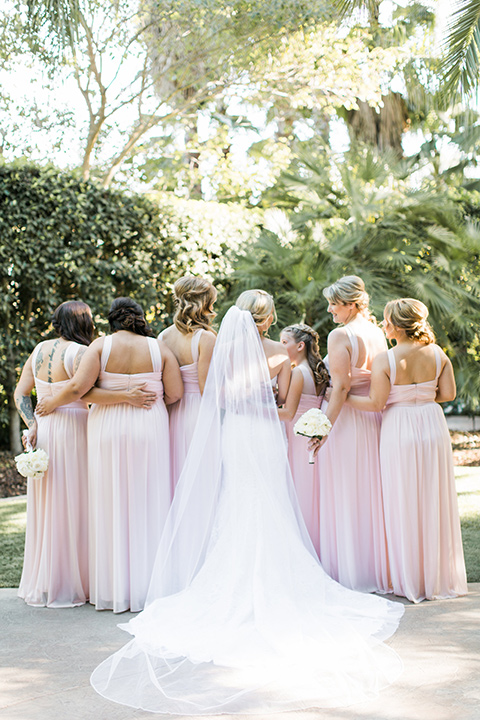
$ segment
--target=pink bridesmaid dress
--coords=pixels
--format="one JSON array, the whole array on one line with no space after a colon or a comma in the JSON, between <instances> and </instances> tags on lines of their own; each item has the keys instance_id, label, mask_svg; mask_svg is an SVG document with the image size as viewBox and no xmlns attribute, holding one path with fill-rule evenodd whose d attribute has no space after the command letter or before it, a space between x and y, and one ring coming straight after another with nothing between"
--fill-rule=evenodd
<instances>
[{"instance_id":1,"label":"pink bridesmaid dress","mask_svg":"<svg viewBox=\"0 0 480 720\"><path fill-rule=\"evenodd\" d=\"M380 445L380 454L390 568L394 593L415 602L430 599L447 598L467 594L467 586L450 438L442 408L435 401L442 357L435 346L436 374L433 380L417 384L395 385L396 365L393 350L388 351L390 370L391 389L383 417Z\"/></svg>"},{"instance_id":2,"label":"pink bridesmaid dress","mask_svg":"<svg viewBox=\"0 0 480 720\"><path fill-rule=\"evenodd\" d=\"M186 458L197 420L201 399L198 376L199 341L203 330L199 329L193 335L191 345L192 363L180 367L184 388L184 395L179 401L169 406L170 428L171 478L172 495L179 478Z\"/></svg>"},{"instance_id":3,"label":"pink bridesmaid dress","mask_svg":"<svg viewBox=\"0 0 480 720\"><path fill-rule=\"evenodd\" d=\"M158 397L154 405L148 410L125 403L110 405L95 405L91 408L88 426L89 460L89 480L90 600L98 610L111 609L115 612L132 611L137 612L143 609L157 549L171 501L168 422L168 414L163 400L162 367L161 353L155 338L145 338L149 348L153 368L151 372L131 374L111 373L106 370L114 336L107 336L105 340L101 360L101 370L98 383L100 387L114 390L125 389L133 385L146 383L145 388L156 392Z\"/></svg>"},{"instance_id":4,"label":"pink bridesmaid dress","mask_svg":"<svg viewBox=\"0 0 480 720\"><path fill-rule=\"evenodd\" d=\"M309 534L316 551L319 555L319 486L318 475L316 471L316 464L309 464L308 438L294 434L293 428L298 419L311 408L319 408L321 403L321 396L302 393L296 413L292 421L285 423L288 445L288 457L291 471L301 511ZM304 365L298 365L304 376L304 382L309 371Z\"/></svg>"},{"instance_id":5,"label":"pink bridesmaid dress","mask_svg":"<svg viewBox=\"0 0 480 720\"><path fill-rule=\"evenodd\" d=\"M82 605L88 600L87 485L87 429L88 407L84 401L80 400L61 406L47 416L38 417L37 447L45 450L49 458L48 469L42 479L29 479L27 485L27 520L24 562L18 594L28 605L58 608ZM58 394L69 381L49 383L35 377L35 385L38 399ZM74 359L82 345L72 342L67 347L64 359L64 366L69 379L73 374ZM32 367L34 372L36 359L41 344L35 348L32 358Z\"/></svg>"},{"instance_id":6,"label":"pink bridesmaid dress","mask_svg":"<svg viewBox=\"0 0 480 720\"><path fill-rule=\"evenodd\" d=\"M359 411L345 404L342 408L324 446L319 451L316 465L320 480L320 560L326 572L334 579L346 587L363 592L388 592L392 589L389 579L379 454L379 441L381 421L381 413ZM365 368L356 367L359 352L357 337L346 324L346 329L351 345L351 394L366 396L369 392L371 372Z\"/></svg>"}]
</instances>

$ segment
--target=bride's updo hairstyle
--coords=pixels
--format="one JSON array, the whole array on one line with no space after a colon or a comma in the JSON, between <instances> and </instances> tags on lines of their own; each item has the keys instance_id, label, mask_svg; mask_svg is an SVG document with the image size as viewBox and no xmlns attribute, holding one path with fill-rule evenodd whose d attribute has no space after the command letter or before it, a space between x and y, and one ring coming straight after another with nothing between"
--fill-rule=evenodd
<instances>
[{"instance_id":1,"label":"bride's updo hairstyle","mask_svg":"<svg viewBox=\"0 0 480 720\"><path fill-rule=\"evenodd\" d=\"M145 319L143 310L140 305L130 298L126 297L122 297L114 300L108 314L108 319L111 331L127 330L143 336L154 337L154 334Z\"/></svg>"},{"instance_id":2,"label":"bride's updo hairstyle","mask_svg":"<svg viewBox=\"0 0 480 720\"><path fill-rule=\"evenodd\" d=\"M298 343L303 342L306 350L306 359L313 373L317 387L323 387L328 385L330 378L328 371L321 356L319 348L319 337L317 332L312 328L305 324L296 324L284 328L281 332L289 335Z\"/></svg>"},{"instance_id":3,"label":"bride's updo hairstyle","mask_svg":"<svg viewBox=\"0 0 480 720\"><path fill-rule=\"evenodd\" d=\"M94 333L94 326L90 307L85 303L81 301L66 301L57 307L53 313L51 320L54 329L57 335L67 340L76 342L83 345L88 346L92 341Z\"/></svg>"},{"instance_id":4,"label":"bride's updo hairstyle","mask_svg":"<svg viewBox=\"0 0 480 720\"><path fill-rule=\"evenodd\" d=\"M369 297L366 291L363 280L357 276L352 275L342 277L331 285L323 289L323 294L329 303L340 304L347 305L345 304L354 303L359 313L368 318L372 318L369 308Z\"/></svg>"},{"instance_id":5,"label":"bride's updo hairstyle","mask_svg":"<svg viewBox=\"0 0 480 720\"><path fill-rule=\"evenodd\" d=\"M242 292L236 302L236 306L241 309L250 312L257 326L262 325L268 318L271 314L273 317L273 324L277 323L277 318L273 298L265 291L257 289L253 289Z\"/></svg>"},{"instance_id":6,"label":"bride's updo hairstyle","mask_svg":"<svg viewBox=\"0 0 480 720\"><path fill-rule=\"evenodd\" d=\"M424 303L410 297L389 301L385 307L384 313L387 320L395 327L404 330L408 338L426 344L430 344L435 342L435 337L432 329L427 320L429 312Z\"/></svg>"},{"instance_id":7,"label":"bride's updo hairstyle","mask_svg":"<svg viewBox=\"0 0 480 720\"><path fill-rule=\"evenodd\" d=\"M201 328L209 330L212 321L216 314L212 308L217 296L216 290L212 283L201 277L191 276L187 275L177 280L174 286L174 294L176 309L173 319L174 324L181 333L187 334Z\"/></svg>"}]
</instances>

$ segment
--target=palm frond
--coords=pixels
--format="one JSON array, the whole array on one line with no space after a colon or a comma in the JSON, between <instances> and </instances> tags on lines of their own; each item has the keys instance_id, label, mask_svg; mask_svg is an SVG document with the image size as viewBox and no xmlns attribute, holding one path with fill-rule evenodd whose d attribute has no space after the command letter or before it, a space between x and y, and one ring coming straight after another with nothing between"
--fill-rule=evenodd
<instances>
[{"instance_id":1,"label":"palm frond","mask_svg":"<svg viewBox=\"0 0 480 720\"><path fill-rule=\"evenodd\" d=\"M80 0L41 0L39 3L34 0L28 0L28 17L30 25L34 30L46 25L53 31L62 45L66 43L73 44L76 38L82 7L85 4Z\"/></svg>"},{"instance_id":2,"label":"palm frond","mask_svg":"<svg viewBox=\"0 0 480 720\"><path fill-rule=\"evenodd\" d=\"M446 54L440 69L443 76L443 92L446 97L452 100L459 96L467 96L478 90L480 69L480 0L458 0L452 13L447 36L444 45Z\"/></svg>"}]
</instances>

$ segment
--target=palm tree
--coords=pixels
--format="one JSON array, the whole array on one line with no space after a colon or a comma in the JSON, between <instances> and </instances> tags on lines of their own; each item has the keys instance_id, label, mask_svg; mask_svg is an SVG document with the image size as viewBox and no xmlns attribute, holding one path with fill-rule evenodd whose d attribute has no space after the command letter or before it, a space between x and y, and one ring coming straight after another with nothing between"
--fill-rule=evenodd
<instances>
[{"instance_id":1,"label":"palm tree","mask_svg":"<svg viewBox=\"0 0 480 720\"><path fill-rule=\"evenodd\" d=\"M39 3L34 0L28 0L28 16L31 29L35 32L42 26L47 26L48 28L62 44L67 43L73 44L76 38L81 8L84 3L79 0L41 0Z\"/></svg>"},{"instance_id":2,"label":"palm tree","mask_svg":"<svg viewBox=\"0 0 480 720\"><path fill-rule=\"evenodd\" d=\"M452 99L459 95L464 98L478 91L479 87L480 65L480 0L457 0L450 18L447 35L444 43L446 54L442 65L443 73L444 91L447 98Z\"/></svg>"},{"instance_id":3,"label":"palm tree","mask_svg":"<svg viewBox=\"0 0 480 720\"><path fill-rule=\"evenodd\" d=\"M427 182L419 189L410 189L404 179L408 171L403 164L394 164L394 156L377 156L370 147L349 153L339 161L324 150L315 151L310 144L300 155L269 197L268 202L284 209L283 231L264 230L260 239L238 262L235 276L240 287L263 287L275 294L280 325L303 320L314 326L324 338L332 327L321 290L342 275L355 274L363 278L370 294L375 315L381 317L385 302L396 297L415 297L426 303L439 344L447 350L455 363L460 395L472 408L480 404L478 317L480 313L480 284L478 277L480 250L480 233L477 229L475 216L470 223L465 218L466 214L474 215L474 211L464 207L463 197L447 186L443 179Z\"/></svg>"},{"instance_id":4,"label":"palm tree","mask_svg":"<svg viewBox=\"0 0 480 720\"><path fill-rule=\"evenodd\" d=\"M443 93L446 100L451 101L457 97L465 98L477 92L479 88L480 66L480 0L456 0L453 10L450 15L445 38L443 43L444 55L440 68ZM365 8L370 16L378 15L378 0L337 0L337 5L340 17L351 17L358 10Z\"/></svg>"}]
</instances>

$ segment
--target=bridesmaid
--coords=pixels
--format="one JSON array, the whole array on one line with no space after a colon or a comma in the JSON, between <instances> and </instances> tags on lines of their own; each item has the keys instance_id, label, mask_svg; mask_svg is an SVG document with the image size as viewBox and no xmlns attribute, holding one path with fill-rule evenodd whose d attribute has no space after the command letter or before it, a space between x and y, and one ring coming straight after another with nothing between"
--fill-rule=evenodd
<instances>
[{"instance_id":1,"label":"bridesmaid","mask_svg":"<svg viewBox=\"0 0 480 720\"><path fill-rule=\"evenodd\" d=\"M370 414L345 405L348 392L354 395L368 395L372 362L377 355L386 350L385 337L368 310L369 299L362 280L356 276L345 276L322 291L328 302L328 309L338 327L329 334L327 364L331 377L331 395L323 407L333 426L330 434L320 441L317 468L320 478L320 560L327 574L346 587L363 592L388 592L391 588L389 579L379 457L380 413Z\"/></svg>"},{"instance_id":2,"label":"bridesmaid","mask_svg":"<svg viewBox=\"0 0 480 720\"><path fill-rule=\"evenodd\" d=\"M291 364L285 348L281 343L268 338L268 331L272 324L276 323L277 319L273 298L265 291L257 289L253 289L242 292L236 302L236 306L251 313L257 327L267 361L278 406L283 405L286 399L290 383L291 373Z\"/></svg>"},{"instance_id":3,"label":"bridesmaid","mask_svg":"<svg viewBox=\"0 0 480 720\"><path fill-rule=\"evenodd\" d=\"M58 339L44 341L37 345L25 364L14 395L16 406L28 429L28 439L32 446L44 449L49 456L49 468L41 479L29 479L27 483L27 520L24 562L18 595L29 605L60 608L84 604L88 598L87 497L87 423L88 411L86 401L79 400L60 406L51 416L35 418L30 394L35 386L38 399L59 393L72 377L77 360L92 339L94 329L90 307L83 302L71 301L60 305L53 313L52 322Z\"/></svg>"},{"instance_id":4,"label":"bridesmaid","mask_svg":"<svg viewBox=\"0 0 480 720\"><path fill-rule=\"evenodd\" d=\"M450 439L443 411L437 403L454 400L456 392L451 362L437 345L431 328L427 321L428 309L420 301L407 298L389 302L385 307L383 324L387 339L397 341L394 347L376 358L373 365L370 393L368 397L349 396L349 403L358 410L379 411L386 405L381 430L380 453L390 567L394 593L414 601L454 597L468 593Z\"/></svg>"},{"instance_id":5,"label":"bridesmaid","mask_svg":"<svg viewBox=\"0 0 480 720\"><path fill-rule=\"evenodd\" d=\"M176 310L173 320L174 324L163 331L159 337L173 353L180 367L184 388L184 395L179 401L169 406L170 428L171 477L173 494L187 454L197 419L202 395L215 342L216 335L210 326L216 314L213 309L217 294L213 285L207 280L200 277L186 276L178 279L174 286Z\"/></svg>"},{"instance_id":6,"label":"bridesmaid","mask_svg":"<svg viewBox=\"0 0 480 720\"><path fill-rule=\"evenodd\" d=\"M124 403L106 406L94 405L91 410L88 424L89 478L90 601L99 610L112 608L114 612L135 611L143 609L155 555L171 500L169 456L168 415L165 405L181 398L183 390L179 367L173 355L163 342L154 339L140 306L130 298L118 298L112 304L108 317L112 335L95 340L85 353L77 373L64 392L64 401L80 397L98 380L99 387L121 392L133 385L145 384L146 389L155 393L157 399L151 407L132 407Z\"/></svg>"},{"instance_id":7,"label":"bridesmaid","mask_svg":"<svg viewBox=\"0 0 480 720\"><path fill-rule=\"evenodd\" d=\"M283 329L280 336L280 341L287 351L290 360L293 367L289 389L284 407L278 410L280 419L285 422L288 444L288 456L294 484L304 520L317 554L319 554L319 483L314 464L309 463L307 438L295 435L293 428L299 417L311 408L319 408L329 381L329 376L319 351L318 334L306 324L296 324Z\"/></svg>"}]
</instances>

